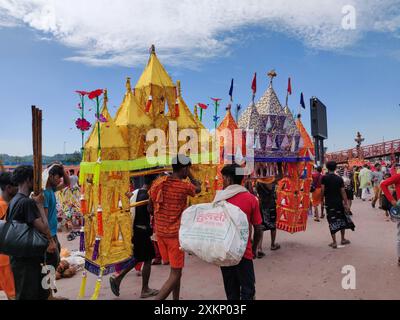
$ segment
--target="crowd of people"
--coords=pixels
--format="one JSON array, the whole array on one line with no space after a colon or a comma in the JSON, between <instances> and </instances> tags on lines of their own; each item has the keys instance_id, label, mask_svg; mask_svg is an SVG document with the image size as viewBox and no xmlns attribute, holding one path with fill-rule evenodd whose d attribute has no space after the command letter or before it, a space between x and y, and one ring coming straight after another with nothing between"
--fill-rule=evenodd
<instances>
[{"instance_id":1,"label":"crowd of people","mask_svg":"<svg viewBox=\"0 0 400 320\"><path fill-rule=\"evenodd\" d=\"M110 277L110 286L113 293L119 297L121 282L132 269L141 270L142 282L141 298L153 297L157 300L167 299L171 294L174 300L179 300L182 273L185 263L185 253L181 250L179 240L180 220L190 198L201 192L201 182L195 179L191 171L191 159L180 155L174 159L171 174L151 175L144 176L144 184L135 190L131 190L126 194L133 203L148 200L148 204L133 209L133 238L134 254L131 265L117 274ZM1 173L0 178L1 197L0 202L0 219L15 220L27 224L47 237L49 244L45 258L17 257L0 256L0 289L5 291L9 299L54 299L51 290L42 288L42 263L56 267L60 260L60 244L57 237L57 217L55 192L76 183L77 180L72 173L68 174L61 164L55 163L47 168L43 176L43 192L33 197L33 166L21 166L16 168L13 173ZM388 218L391 206L397 206L397 196L400 192L400 165L394 165L390 168L382 168L381 163L351 170L347 167L338 168L336 162L327 162L325 170L321 167L316 167L312 175L311 202L316 223L327 216L332 242L328 245L335 249L339 246L335 235L340 232L340 245L347 245L351 243L346 237L346 229L354 230L355 226L352 220L351 204L354 197L359 197L364 201L371 200L371 205L375 208L378 202L380 208L385 211ZM276 190L279 182L283 177L281 164L278 176L260 181L248 179L238 173L239 165L231 164L224 167L221 172L223 179L223 189L215 199L224 200L238 207L246 214L250 229L250 233L243 258L238 265L229 267L220 267L227 300L253 300L256 294L253 259L262 258L266 255L262 250L263 232L271 231L271 250L279 250L280 246L276 241L276 223L277 215ZM158 290L149 287L152 265L162 263L170 266L170 274L163 286ZM400 266L400 223L398 223L398 253Z\"/></svg>"}]
</instances>

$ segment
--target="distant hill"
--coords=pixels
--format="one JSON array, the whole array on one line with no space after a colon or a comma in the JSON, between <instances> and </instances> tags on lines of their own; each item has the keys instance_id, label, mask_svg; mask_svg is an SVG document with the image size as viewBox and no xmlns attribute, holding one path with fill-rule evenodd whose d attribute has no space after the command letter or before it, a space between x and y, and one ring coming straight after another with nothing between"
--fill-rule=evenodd
<instances>
[{"instance_id":1,"label":"distant hill","mask_svg":"<svg viewBox=\"0 0 400 320\"><path fill-rule=\"evenodd\" d=\"M71 154L57 154L53 156L43 156L43 164L48 164L56 161L60 161L64 164L69 165L79 164L82 160L80 152L76 152ZM0 154L0 159L4 165L11 165L32 164L33 162L33 155L25 156L13 156L6 154Z\"/></svg>"}]
</instances>

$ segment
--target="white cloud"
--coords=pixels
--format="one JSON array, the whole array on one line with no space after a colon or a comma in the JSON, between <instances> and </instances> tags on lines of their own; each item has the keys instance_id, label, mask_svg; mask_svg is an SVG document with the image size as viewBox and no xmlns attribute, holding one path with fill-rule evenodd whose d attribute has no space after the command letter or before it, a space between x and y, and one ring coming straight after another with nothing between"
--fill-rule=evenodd
<instances>
[{"instance_id":1,"label":"white cloud","mask_svg":"<svg viewBox=\"0 0 400 320\"><path fill-rule=\"evenodd\" d=\"M130 66L143 61L147 55L147 50L152 43L156 44L158 53L172 63L187 63L199 61L228 52L233 42L240 41L239 31L244 27L251 26L263 27L267 30L282 32L301 41L310 48L329 50L341 49L352 45L369 31L392 32L399 30L400 22L398 7L400 0L265 0L178 0L62 0L0 0L0 26L14 26L18 23L42 32L63 44L76 50L76 55L67 59L95 65L121 65ZM342 8L346 5L352 5L356 8L357 18L357 29L350 32L342 29Z\"/></svg>"}]
</instances>

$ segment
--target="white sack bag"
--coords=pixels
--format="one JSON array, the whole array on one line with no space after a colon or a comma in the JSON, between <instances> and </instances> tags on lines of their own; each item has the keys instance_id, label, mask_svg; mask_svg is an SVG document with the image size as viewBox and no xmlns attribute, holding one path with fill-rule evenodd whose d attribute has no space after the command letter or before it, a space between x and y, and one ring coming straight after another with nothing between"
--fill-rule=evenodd
<instances>
[{"instance_id":1,"label":"white sack bag","mask_svg":"<svg viewBox=\"0 0 400 320\"><path fill-rule=\"evenodd\" d=\"M180 245L182 250L195 255L206 262L225 267L238 265L243 258L247 245L249 237L249 225L246 214L240 208L225 201L218 201L220 202L195 205L188 208L183 212L179 234Z\"/></svg>"}]
</instances>

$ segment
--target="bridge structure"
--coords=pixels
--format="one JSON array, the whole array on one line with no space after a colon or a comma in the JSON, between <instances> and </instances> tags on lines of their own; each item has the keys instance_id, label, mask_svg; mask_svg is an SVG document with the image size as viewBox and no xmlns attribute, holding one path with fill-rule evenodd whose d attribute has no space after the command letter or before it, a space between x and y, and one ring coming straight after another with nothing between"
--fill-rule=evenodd
<instances>
[{"instance_id":1,"label":"bridge structure","mask_svg":"<svg viewBox=\"0 0 400 320\"><path fill-rule=\"evenodd\" d=\"M369 160L374 159L385 158L389 157L393 161L398 161L400 154L400 139L389 141L375 144L352 148L353 149L344 150L326 154L326 161L334 161L340 164L347 163L353 159L362 159Z\"/></svg>"}]
</instances>

